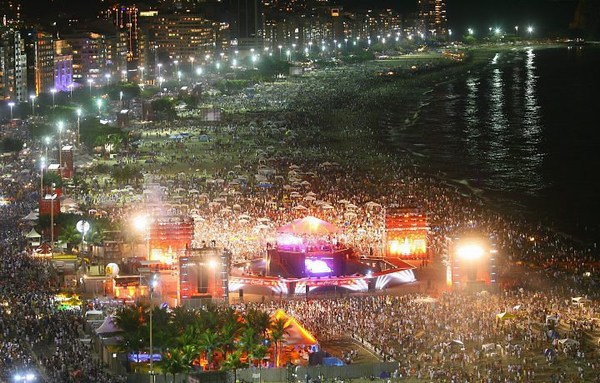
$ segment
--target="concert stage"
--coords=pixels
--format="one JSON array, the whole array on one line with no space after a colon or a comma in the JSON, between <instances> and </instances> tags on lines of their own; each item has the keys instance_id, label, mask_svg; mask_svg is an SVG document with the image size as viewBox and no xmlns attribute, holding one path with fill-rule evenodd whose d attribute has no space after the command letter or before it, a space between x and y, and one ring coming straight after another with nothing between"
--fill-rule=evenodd
<instances>
[{"instance_id":1,"label":"concert stage","mask_svg":"<svg viewBox=\"0 0 600 383\"><path fill-rule=\"evenodd\" d=\"M362 258L357 256L351 248L342 243L337 242L336 235L338 228L334 225L314 217L304 217L280 228L276 244L268 246L265 258L232 265L229 277L229 292L242 291L245 286L258 286L266 288L277 294L304 294L317 289L329 287L338 287L355 292L362 292L383 289L387 286L415 281L413 270L414 266L398 258Z\"/></svg>"}]
</instances>

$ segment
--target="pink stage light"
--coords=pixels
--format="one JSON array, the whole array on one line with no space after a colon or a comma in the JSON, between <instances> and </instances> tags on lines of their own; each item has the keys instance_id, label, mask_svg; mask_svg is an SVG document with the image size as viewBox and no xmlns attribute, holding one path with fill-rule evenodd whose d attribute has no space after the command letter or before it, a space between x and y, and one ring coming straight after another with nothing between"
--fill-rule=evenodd
<instances>
[{"instance_id":1,"label":"pink stage light","mask_svg":"<svg viewBox=\"0 0 600 383\"><path fill-rule=\"evenodd\" d=\"M311 273L317 274L326 273L330 273L333 271L332 270L326 262L321 260L317 260L305 259L305 264L306 270L310 272Z\"/></svg>"},{"instance_id":2,"label":"pink stage light","mask_svg":"<svg viewBox=\"0 0 600 383\"><path fill-rule=\"evenodd\" d=\"M277 242L278 246L285 246L283 247L291 246L295 246L302 245L302 238L300 237L295 236L291 234L282 234L277 237Z\"/></svg>"}]
</instances>

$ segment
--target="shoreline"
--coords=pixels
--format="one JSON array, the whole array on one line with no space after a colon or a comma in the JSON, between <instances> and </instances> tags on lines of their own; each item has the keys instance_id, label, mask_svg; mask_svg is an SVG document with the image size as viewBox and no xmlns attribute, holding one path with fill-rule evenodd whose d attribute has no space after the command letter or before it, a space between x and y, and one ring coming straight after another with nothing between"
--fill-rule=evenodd
<instances>
[{"instance_id":1,"label":"shoreline","mask_svg":"<svg viewBox=\"0 0 600 383\"><path fill-rule=\"evenodd\" d=\"M356 138L346 136L345 131L352 128L330 123L327 127L328 135L334 137L333 142L339 141L338 147L342 149L349 146L354 147L354 154L359 158L366 157L372 148L371 140L375 140L382 152L390 156L398 156L399 152L405 153L424 175L434 177L447 186L457 189L463 194L476 198L485 204L492 212L510 217L518 217L533 225L541 225L563 237L584 246L589 246L594 241L579 237L575 234L563 231L552 222L548 222L540 218L534 210L526 202L512 196L508 193L496 192L472 186L468 180L459 179L448 174L443 174L427 161L428 156L419 152L412 144L399 144L395 142L390 147L390 135L387 131L396 129L401 130L410 128L420 120L422 108L429 106L428 96L438 87L462 78L472 72L484 70L498 51L510 51L530 49L550 49L565 48L557 44L537 44L533 45L490 47L479 47L471 50L472 58L467 62L421 74L412 79L402 79L402 91L392 85L391 89L378 83L371 85L370 93L377 90L381 91L380 100L370 104L366 102L363 108L364 113L353 125L367 131L359 134L357 140L363 140L367 147L355 142L350 142ZM359 126L361 122L369 119L369 114L373 114L370 125ZM376 171L377 158L368 170ZM353 114L361 114L354 109ZM401 116L396 120L394 116ZM499 63L500 66L508 63ZM394 110L393 115L389 111Z\"/></svg>"}]
</instances>

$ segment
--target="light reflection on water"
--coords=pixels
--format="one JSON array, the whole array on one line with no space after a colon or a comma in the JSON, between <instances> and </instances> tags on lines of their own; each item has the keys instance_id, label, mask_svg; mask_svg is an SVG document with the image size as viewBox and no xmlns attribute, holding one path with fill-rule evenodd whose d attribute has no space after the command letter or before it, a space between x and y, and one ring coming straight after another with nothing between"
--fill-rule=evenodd
<instances>
[{"instance_id":1,"label":"light reflection on water","mask_svg":"<svg viewBox=\"0 0 600 383\"><path fill-rule=\"evenodd\" d=\"M453 178L467 178L473 186L491 190L525 193L534 193L544 187L540 169L545 155L540 147L541 139L540 113L536 89L536 79L535 52L527 51L496 54L487 70L469 74L464 78L436 88L432 94L430 104L423 109L421 118L413 131L398 135L395 139L419 144L426 155Z\"/></svg>"},{"instance_id":2,"label":"light reflection on water","mask_svg":"<svg viewBox=\"0 0 600 383\"><path fill-rule=\"evenodd\" d=\"M600 49L588 46L584 48L528 49L497 54L484 69L472 71L463 77L437 87L428 97L415 125L404 125L405 115L391 132L390 143L422 154L421 159L434 170L446 173L448 178L468 181L474 187L489 191L500 192L500 196L524 205L556 223L567 231L600 241L600 224L595 212L600 211L600 179L594 170L600 167L600 131L597 127L597 90L600 86L600 79L597 75L597 64L600 60Z\"/></svg>"}]
</instances>

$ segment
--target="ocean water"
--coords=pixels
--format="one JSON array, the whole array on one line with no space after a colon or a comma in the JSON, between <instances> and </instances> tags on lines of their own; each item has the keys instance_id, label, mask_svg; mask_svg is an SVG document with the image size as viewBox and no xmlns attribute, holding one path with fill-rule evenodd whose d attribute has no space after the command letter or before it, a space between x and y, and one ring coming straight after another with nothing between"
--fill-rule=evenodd
<instances>
[{"instance_id":1,"label":"ocean water","mask_svg":"<svg viewBox=\"0 0 600 383\"><path fill-rule=\"evenodd\" d=\"M600 69L600 47L588 45L581 47L529 48L499 52L482 68L438 86L426 96L415 124L408 127L399 127L393 138L418 155L430 168L443 173L446 177L481 191L481 195L498 203L504 208L519 212L541 222L586 241L600 242Z\"/></svg>"}]
</instances>

